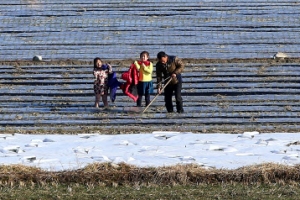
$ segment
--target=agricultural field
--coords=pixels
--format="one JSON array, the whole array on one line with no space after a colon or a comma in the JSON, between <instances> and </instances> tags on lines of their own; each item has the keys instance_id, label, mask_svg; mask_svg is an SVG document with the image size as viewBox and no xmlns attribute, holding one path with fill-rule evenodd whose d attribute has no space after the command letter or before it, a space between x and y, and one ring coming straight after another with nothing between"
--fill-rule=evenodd
<instances>
[{"instance_id":1,"label":"agricultural field","mask_svg":"<svg viewBox=\"0 0 300 200\"><path fill-rule=\"evenodd\" d=\"M125 109L136 104L119 90L116 102L111 104L111 111L93 108L94 98L92 84L91 62L72 60L46 62L18 61L2 61L0 90L2 95L0 102L1 108L1 134L75 134L82 133L117 134L150 133L154 131L175 131L201 133L216 133L240 133L247 131L269 132L271 138L273 132L298 132L299 120L298 97L298 72L299 60L289 58L284 60L262 59L230 59L226 60L184 59L186 66L184 77L183 91L185 114L167 114L164 107L163 97L159 96L147 112L143 114L131 112ZM171 197L178 199L186 199L187 192L190 199L238 199L242 196L248 199L274 199L278 198L297 199L299 191L298 183L299 171L298 166L291 167L283 165L269 164L258 166L250 166L233 170L212 169L208 170L196 165L161 168L138 168L134 166L124 165L99 164L95 163L78 170L50 172L33 167L17 166L1 166L1 187L4 192L0 194L2 199L18 199L22 198L45 199L79 199L97 198L102 199L167 199ZM127 69L132 60L108 60L113 66L118 76ZM297 140L292 148L297 151Z\"/></svg>"},{"instance_id":2,"label":"agricultural field","mask_svg":"<svg viewBox=\"0 0 300 200\"><path fill-rule=\"evenodd\" d=\"M144 114L125 111L129 107L134 107L135 103L119 89L115 103L110 102L111 109L107 111L102 108L94 108L92 64L68 61L55 63L39 62L21 62L3 63L0 68L1 75L0 90L2 95L1 102L1 131L8 133L74 133L79 132L122 133L131 133L160 130L203 132L227 132L236 133L244 131L260 131L264 132L285 131L297 131L299 126L299 73L299 64L297 60L293 60L262 62L250 62L230 60L207 63L203 63L203 60L186 60L186 69L184 73L183 95L185 114L172 114L166 113L162 96L161 94ZM113 67L119 77L122 72L128 69L127 65L131 61L116 62L112 61Z\"/></svg>"},{"instance_id":3,"label":"agricultural field","mask_svg":"<svg viewBox=\"0 0 300 200\"><path fill-rule=\"evenodd\" d=\"M299 44L300 38L297 14L299 14L299 3L290 0L278 1L245 1L241 2L227 1L172 1L172 7L169 1L144 0L138 1L82 1L30 0L14 0L0 4L1 77L0 88L2 95L1 102L1 130L6 132L35 133L74 133L78 131L99 131L103 133L125 133L161 130L204 132L228 132L235 133L247 130L268 131L297 131L299 122L298 117L298 88ZM112 64L119 77L139 55L142 50L149 50L151 60L155 63L156 53L162 50L172 55L176 55L183 59L186 64L183 91L185 113L181 115L166 115L162 95L157 99L146 114L137 116L133 113L118 112L136 104L119 91L116 102L112 105L114 112L107 112L93 108L92 72L92 60L97 56ZM283 60L271 58L277 52L285 52L289 58ZM31 62L34 55L41 55L43 62Z\"/></svg>"},{"instance_id":4,"label":"agricultural field","mask_svg":"<svg viewBox=\"0 0 300 200\"><path fill-rule=\"evenodd\" d=\"M293 0L257 0L253 1L213 0L206 1L190 0L161 1L155 0L104 0L100 2L95 0L80 1L76 0L71 1L49 0L12 0L3 2L0 6L0 45L1 49L0 60L17 60L30 59L35 55L42 55L44 59L49 60L65 59L90 60L97 56L106 59L120 59L137 58L141 51L148 50L153 59L160 50L185 58L209 58L220 59L243 58L270 58L277 52L286 52L292 57L299 57L299 43L300 35L299 20L300 4Z\"/></svg>"},{"instance_id":5,"label":"agricultural field","mask_svg":"<svg viewBox=\"0 0 300 200\"><path fill-rule=\"evenodd\" d=\"M0 134L74 134L85 133L108 134L127 134L150 133L154 131L177 131L182 132L235 134L247 131L255 131L271 134L277 132L298 134L300 122L299 49L300 33L299 22L300 3L293 0L242 1L222 0L203 1L191 0L180 1L134 0L73 1L45 0L6 0L0 4ZM126 164L94 163L82 169L66 171L46 171L33 167L27 167L20 165L0 165L0 199L7 199L197 199L299 199L299 166L288 166L271 163L262 165L247 166L235 170L217 169L205 169L200 166L193 165L151 168L140 168ZM155 55L160 51L181 57L186 65L183 75L183 95L185 112L181 114L168 114L164 106L163 95L160 95L145 113L130 112L130 108L134 108L135 103L118 89L116 102L109 102L110 110L94 107L92 60L99 56L106 62L111 63L119 78L144 49L149 51L151 60L156 64ZM277 51L287 53L287 59L272 58ZM41 55L42 61L31 61L35 55ZM293 148L297 149L297 140ZM157 80L154 72L153 80ZM1 142L5 143L4 136Z\"/></svg>"},{"instance_id":6,"label":"agricultural field","mask_svg":"<svg viewBox=\"0 0 300 200\"><path fill-rule=\"evenodd\" d=\"M3 62L1 69L2 77L0 81L0 89L2 96L0 101L1 109L1 131L7 133L56 133L63 134L68 133L91 132L111 134L149 132L157 130L173 131L210 132L241 133L245 131L276 132L296 132L299 127L299 63L298 59L275 60L271 59L249 60L192 60L184 60L186 64L184 75L183 93L185 114L168 114L164 106L163 95L158 97L144 114L127 111L129 107L134 107L135 103L119 89L114 103L110 102L111 109L107 111L100 107L99 109L93 107L94 100L92 66L91 62L68 61L48 62ZM116 61L112 60L111 62L118 77L127 70L131 60Z\"/></svg>"}]
</instances>

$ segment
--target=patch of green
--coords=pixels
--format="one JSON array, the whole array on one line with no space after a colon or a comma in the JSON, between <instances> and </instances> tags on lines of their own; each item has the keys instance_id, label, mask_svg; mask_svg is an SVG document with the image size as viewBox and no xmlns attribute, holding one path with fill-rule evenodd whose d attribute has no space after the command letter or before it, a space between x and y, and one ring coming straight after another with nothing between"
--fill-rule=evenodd
<instances>
[{"instance_id":1,"label":"patch of green","mask_svg":"<svg viewBox=\"0 0 300 200\"><path fill-rule=\"evenodd\" d=\"M79 184L65 185L59 184L53 185L49 185L25 187L1 187L0 192L0 199L82 199L131 199L162 199L211 199L262 199L266 200L270 199L299 199L300 188L298 186L290 185L254 185L232 184L203 185L189 186L149 186L145 187L133 186L130 187L126 186L117 186L107 187L99 185L83 185Z\"/></svg>"}]
</instances>

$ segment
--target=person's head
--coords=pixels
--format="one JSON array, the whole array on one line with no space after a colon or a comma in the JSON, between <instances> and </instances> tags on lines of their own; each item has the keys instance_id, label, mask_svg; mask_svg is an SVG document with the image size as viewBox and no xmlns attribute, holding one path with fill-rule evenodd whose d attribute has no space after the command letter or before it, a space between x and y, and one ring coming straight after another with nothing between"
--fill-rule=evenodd
<instances>
[{"instance_id":1,"label":"person's head","mask_svg":"<svg viewBox=\"0 0 300 200\"><path fill-rule=\"evenodd\" d=\"M157 56L158 61L163 64L166 64L168 60L168 55L164 52L162 51L158 53Z\"/></svg>"},{"instance_id":2,"label":"person's head","mask_svg":"<svg viewBox=\"0 0 300 200\"><path fill-rule=\"evenodd\" d=\"M140 53L140 60L143 61L148 61L149 59L149 52L145 51L144 51Z\"/></svg>"},{"instance_id":3,"label":"person's head","mask_svg":"<svg viewBox=\"0 0 300 200\"><path fill-rule=\"evenodd\" d=\"M94 68L98 68L102 66L102 60L98 57L97 56L94 60Z\"/></svg>"}]
</instances>

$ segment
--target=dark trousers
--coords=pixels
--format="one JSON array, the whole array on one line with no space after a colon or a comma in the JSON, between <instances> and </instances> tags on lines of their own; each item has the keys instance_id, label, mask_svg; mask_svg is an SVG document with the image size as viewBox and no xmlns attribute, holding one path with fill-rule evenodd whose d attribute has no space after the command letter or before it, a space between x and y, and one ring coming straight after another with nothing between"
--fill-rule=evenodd
<instances>
[{"instance_id":1,"label":"dark trousers","mask_svg":"<svg viewBox=\"0 0 300 200\"><path fill-rule=\"evenodd\" d=\"M146 92L145 97L146 106L148 106L150 102L150 95L151 94L147 93ZM137 106L139 106L140 107L142 103L142 99L143 95L139 95L137 101Z\"/></svg>"},{"instance_id":2,"label":"dark trousers","mask_svg":"<svg viewBox=\"0 0 300 200\"><path fill-rule=\"evenodd\" d=\"M138 84L137 89L138 93L137 106L140 107L141 107L142 101L142 97L145 96L145 100L146 106L148 106L150 102L150 94L153 93L153 85L152 81L146 82L139 81Z\"/></svg>"},{"instance_id":3,"label":"dark trousers","mask_svg":"<svg viewBox=\"0 0 300 200\"><path fill-rule=\"evenodd\" d=\"M178 83L173 85L171 84L167 85L164 91L165 105L168 112L173 112L173 106L172 99L173 93L175 93L176 107L178 113L180 113L184 112L183 107L183 102L181 94L182 84L182 83L180 80Z\"/></svg>"}]
</instances>

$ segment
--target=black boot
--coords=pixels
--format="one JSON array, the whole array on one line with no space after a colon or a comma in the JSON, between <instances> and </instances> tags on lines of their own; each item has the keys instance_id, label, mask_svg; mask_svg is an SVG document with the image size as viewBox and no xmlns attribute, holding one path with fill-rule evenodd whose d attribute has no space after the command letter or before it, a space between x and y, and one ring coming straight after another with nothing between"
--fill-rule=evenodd
<instances>
[{"instance_id":1,"label":"black boot","mask_svg":"<svg viewBox=\"0 0 300 200\"><path fill-rule=\"evenodd\" d=\"M178 113L184 113L184 109L182 108L181 110L177 110Z\"/></svg>"},{"instance_id":2,"label":"black boot","mask_svg":"<svg viewBox=\"0 0 300 200\"><path fill-rule=\"evenodd\" d=\"M183 113L184 111L183 107L183 103L181 102L176 102L176 106L178 114L179 113Z\"/></svg>"}]
</instances>

